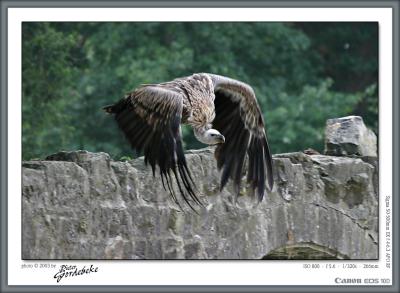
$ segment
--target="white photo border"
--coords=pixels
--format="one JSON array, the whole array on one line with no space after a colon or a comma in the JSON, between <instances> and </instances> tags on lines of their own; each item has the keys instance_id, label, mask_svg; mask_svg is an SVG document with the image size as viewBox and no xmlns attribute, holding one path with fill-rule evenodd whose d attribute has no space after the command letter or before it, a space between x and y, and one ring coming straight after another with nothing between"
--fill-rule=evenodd
<instances>
[{"instance_id":1,"label":"white photo border","mask_svg":"<svg viewBox=\"0 0 400 293\"><path fill-rule=\"evenodd\" d=\"M14 97L8 100L8 163L12 157L14 162L8 166L8 285L54 285L53 273L45 270L22 270L23 263L28 262L41 264L49 261L21 261L21 203L20 199L21 191L21 31L22 21L242 21L269 21L290 22L313 21L379 21L379 82L380 112L379 119L380 137L379 160L380 212L381 218L385 213L384 196L392 194L392 120L393 73L392 28L392 8L161 8L8 8L8 97ZM302 271L302 264L316 262L272 261L265 262L245 261L236 262L228 261L150 261L134 261L130 262L108 261L50 261L57 264L95 264L102 269L88 278L70 278L64 285L337 285L329 271ZM344 271L340 274L350 277L373 278L378 275L377 270ZM392 270L383 270L380 276L386 276L392 279ZM384 233L379 234L380 250L384 248ZM380 251L380 268L385 269L385 259ZM384 221L380 218L380 231L384 231ZM363 263L377 264L377 261L363 261ZM165 13L165 9L169 9L169 13Z\"/></svg>"}]
</instances>

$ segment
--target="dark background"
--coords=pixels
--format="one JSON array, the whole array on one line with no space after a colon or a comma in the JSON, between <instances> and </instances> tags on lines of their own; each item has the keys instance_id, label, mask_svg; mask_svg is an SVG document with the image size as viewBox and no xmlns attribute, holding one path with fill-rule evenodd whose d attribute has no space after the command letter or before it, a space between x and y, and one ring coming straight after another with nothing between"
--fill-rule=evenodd
<instances>
[{"instance_id":1,"label":"dark background","mask_svg":"<svg viewBox=\"0 0 400 293\"><path fill-rule=\"evenodd\" d=\"M43 158L57 151L83 149L95 152L101 151L109 153L115 159L133 158L133 153L113 119L102 111L102 106L113 103L142 83L157 83L198 72L215 73L244 81L253 87L264 114L269 141L273 153L299 151L310 147L319 151L323 151L324 129L326 119L350 115L361 115L368 127L378 134L378 27L377 23L218 23L64 23L25 23L22 27L23 54L22 61L23 120L22 125L23 159ZM185 148L199 148L204 146L195 140L189 127L183 127Z\"/></svg>"}]
</instances>

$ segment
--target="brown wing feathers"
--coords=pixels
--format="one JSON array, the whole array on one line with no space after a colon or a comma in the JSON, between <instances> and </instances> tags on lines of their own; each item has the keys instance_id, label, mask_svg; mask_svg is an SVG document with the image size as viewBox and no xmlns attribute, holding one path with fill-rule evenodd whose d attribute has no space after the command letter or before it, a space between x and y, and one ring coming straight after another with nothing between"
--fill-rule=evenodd
<instances>
[{"instance_id":1,"label":"brown wing feathers","mask_svg":"<svg viewBox=\"0 0 400 293\"><path fill-rule=\"evenodd\" d=\"M104 107L104 110L109 113L115 114L115 118L119 127L124 133L131 145L131 147L139 152L143 151L145 158L145 163L151 165L154 177L157 164L158 165L164 189L168 189L175 202L180 206L172 184L172 173L175 178L177 185L181 195L187 204L193 209L189 200L190 198L200 205L202 204L195 194L192 187L194 183L189 172L183 150L180 131L180 125L182 110L182 98L178 93L150 86L145 86L134 92L125 98L113 105Z\"/></svg>"},{"instance_id":2,"label":"brown wing feathers","mask_svg":"<svg viewBox=\"0 0 400 293\"><path fill-rule=\"evenodd\" d=\"M217 162L217 167L222 170L220 190L222 190L230 177L233 179L235 188L239 188L240 185L241 173L246 153L247 145L249 134L244 128L244 126L239 114L239 107L233 102L222 92L217 92L216 95L215 105L216 109L216 117L213 123L213 127L221 132L225 137L226 143L218 145L216 150Z\"/></svg>"},{"instance_id":3,"label":"brown wing feathers","mask_svg":"<svg viewBox=\"0 0 400 293\"><path fill-rule=\"evenodd\" d=\"M215 75L211 75L215 89L215 103L216 117L213 123L213 127L220 131L225 137L225 143L217 147L215 154L218 168L222 169L221 182L221 191L230 177L233 181L237 196L240 191L240 185L244 163L247 153L248 157L248 164L247 181L250 185L253 191L257 190L257 195L260 202L263 198L267 180L268 187L272 190L273 184L273 178L272 159L265 132L263 119L253 91L249 86L238 81Z\"/></svg>"}]
</instances>

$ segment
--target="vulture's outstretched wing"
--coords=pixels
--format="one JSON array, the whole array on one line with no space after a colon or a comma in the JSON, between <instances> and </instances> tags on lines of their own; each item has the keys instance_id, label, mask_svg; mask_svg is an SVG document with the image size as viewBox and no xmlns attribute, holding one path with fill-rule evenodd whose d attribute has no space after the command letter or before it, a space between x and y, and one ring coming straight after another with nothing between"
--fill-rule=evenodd
<instances>
[{"instance_id":1,"label":"vulture's outstretched wing","mask_svg":"<svg viewBox=\"0 0 400 293\"><path fill-rule=\"evenodd\" d=\"M179 205L179 202L173 188L172 183L171 170L175 177L180 192L183 198L193 210L188 198L192 198L198 204L203 205L195 194L192 187L194 183L190 174L185 158L181 138L181 131L180 126L183 104L183 97L178 93L165 87L154 85L145 85L135 91L120 101L113 105L104 107L105 111L115 114L115 118L119 127L124 133L126 137L129 141L133 149L144 152L145 160L145 164L150 163L154 177L156 166L158 164L164 189L167 187L174 201Z\"/></svg>"},{"instance_id":2,"label":"vulture's outstretched wing","mask_svg":"<svg viewBox=\"0 0 400 293\"><path fill-rule=\"evenodd\" d=\"M215 153L218 168L222 169L221 186L221 191L230 177L233 181L237 196L240 190L240 184L246 153L248 154L248 166L247 181L250 185L253 191L257 190L258 199L261 201L264 195L265 183L267 180L269 191L273 186L273 179L272 158L270 152L264 127L263 117L257 102L253 89L248 85L242 82L236 80L221 76L210 74L212 80L214 85L215 97L215 105L216 117L213 123L213 127L221 132L225 137L225 143L217 146Z\"/></svg>"}]
</instances>

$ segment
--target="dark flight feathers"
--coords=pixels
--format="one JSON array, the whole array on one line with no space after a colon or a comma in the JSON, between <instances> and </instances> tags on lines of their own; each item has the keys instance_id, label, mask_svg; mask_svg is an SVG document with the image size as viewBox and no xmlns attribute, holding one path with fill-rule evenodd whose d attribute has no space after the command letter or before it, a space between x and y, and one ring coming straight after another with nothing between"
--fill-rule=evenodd
<instances>
[{"instance_id":1,"label":"dark flight feathers","mask_svg":"<svg viewBox=\"0 0 400 293\"><path fill-rule=\"evenodd\" d=\"M158 165L164 189L168 189L174 201L181 207L178 199L172 185L172 173L174 176L180 192L186 203L193 209L189 199L190 198L199 205L203 205L196 195L193 189L194 184L187 165L182 144L180 128L182 109L182 96L175 92L151 86L145 86L134 92L114 105L104 107L104 110L109 113L115 114L115 118L119 127L124 133L131 145L131 147L139 152L143 151L145 158L145 164L149 163L155 176L156 165Z\"/></svg>"},{"instance_id":2,"label":"dark flight feathers","mask_svg":"<svg viewBox=\"0 0 400 293\"><path fill-rule=\"evenodd\" d=\"M215 75L211 75L214 83L216 116L213 123L213 127L221 132L225 137L225 143L218 145L215 153L218 168L222 169L221 184L220 188L223 189L230 177L233 181L236 195L239 194L244 163L247 154L248 161L247 182L253 191L257 190L258 201L263 200L266 179L269 191L273 188L273 178L272 159L264 128L264 121L253 91L249 86L241 82L224 77Z\"/></svg>"}]
</instances>

